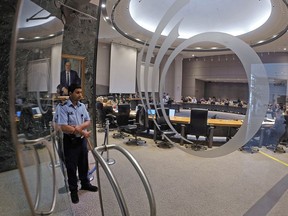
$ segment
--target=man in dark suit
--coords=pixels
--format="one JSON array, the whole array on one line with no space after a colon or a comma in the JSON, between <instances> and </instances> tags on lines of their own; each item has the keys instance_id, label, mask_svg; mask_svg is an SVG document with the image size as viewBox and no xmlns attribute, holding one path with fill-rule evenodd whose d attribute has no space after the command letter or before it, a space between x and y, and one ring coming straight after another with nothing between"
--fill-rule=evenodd
<instances>
[{"instance_id":1,"label":"man in dark suit","mask_svg":"<svg viewBox=\"0 0 288 216\"><path fill-rule=\"evenodd\" d=\"M68 95L68 86L72 84L74 84L81 85L81 81L80 77L79 77L77 72L73 70L71 70L71 62L67 61L65 64L65 70L61 71L60 78L60 83L57 87L57 90L60 95Z\"/></svg>"}]
</instances>

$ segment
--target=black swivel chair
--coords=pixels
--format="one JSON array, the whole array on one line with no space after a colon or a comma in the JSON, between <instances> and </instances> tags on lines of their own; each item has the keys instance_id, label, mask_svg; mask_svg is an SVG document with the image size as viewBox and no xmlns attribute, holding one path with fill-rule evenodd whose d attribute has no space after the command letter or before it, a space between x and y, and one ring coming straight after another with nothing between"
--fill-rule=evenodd
<instances>
[{"instance_id":1,"label":"black swivel chair","mask_svg":"<svg viewBox=\"0 0 288 216\"><path fill-rule=\"evenodd\" d=\"M96 102L96 110L97 122L100 126L100 130L99 128L98 132L104 132L105 116L105 115L103 107L103 103L99 102Z\"/></svg>"},{"instance_id":2,"label":"black swivel chair","mask_svg":"<svg viewBox=\"0 0 288 216\"><path fill-rule=\"evenodd\" d=\"M128 104L120 104L122 105L118 105L118 112L116 116L116 121L118 132L113 134L112 137L116 139L122 138L123 139L129 135L124 134L124 131L127 130L131 130L135 128L137 128L137 126L133 124L129 124L130 120L130 105Z\"/></svg>"},{"instance_id":3,"label":"black swivel chair","mask_svg":"<svg viewBox=\"0 0 288 216\"><path fill-rule=\"evenodd\" d=\"M97 122L100 126L100 128L98 130L98 132L104 132L105 130L106 119L110 120L109 121L110 127L109 125L109 130L113 130L113 128L115 128L116 115L115 117L114 112L112 106L103 106L103 103L99 102L97 102L96 105Z\"/></svg>"},{"instance_id":4,"label":"black swivel chair","mask_svg":"<svg viewBox=\"0 0 288 216\"><path fill-rule=\"evenodd\" d=\"M280 143L278 144L285 145L283 146L288 147L288 115L284 115L285 123L286 124L285 128L285 132L280 139Z\"/></svg>"},{"instance_id":5,"label":"black swivel chair","mask_svg":"<svg viewBox=\"0 0 288 216\"><path fill-rule=\"evenodd\" d=\"M190 123L191 124L187 125L187 134L194 135L196 136L196 140L195 143L191 144L191 148L196 151L201 150L206 150L207 148L201 144L200 144L199 140L198 140L200 136L204 136L207 142L212 141L209 139L213 139L213 136L212 138L211 133L212 127L211 127L207 124L208 122L208 109L192 108L190 114Z\"/></svg>"},{"instance_id":6,"label":"black swivel chair","mask_svg":"<svg viewBox=\"0 0 288 216\"><path fill-rule=\"evenodd\" d=\"M175 135L174 131L171 130L167 123L165 119L161 108L157 108L156 117L156 121L159 127L159 130L155 131L156 129L155 127L154 133L156 133L161 136L161 141L159 141L155 140L155 144L156 143L158 147L166 147L170 148L173 147L173 143L172 143L167 140L165 140L165 136L171 136ZM165 112L168 117L169 117L169 108L165 108Z\"/></svg>"},{"instance_id":7,"label":"black swivel chair","mask_svg":"<svg viewBox=\"0 0 288 216\"><path fill-rule=\"evenodd\" d=\"M286 131L286 122L283 116L279 114L276 117L274 125L266 131L265 138L264 138L266 142L265 144L266 148L271 150L275 152L284 153L285 153L285 151L282 146L281 148L279 145L283 136L285 135Z\"/></svg>"},{"instance_id":8,"label":"black swivel chair","mask_svg":"<svg viewBox=\"0 0 288 216\"><path fill-rule=\"evenodd\" d=\"M133 144L140 145L146 143L146 141L138 137L138 134L148 130L149 126L148 121L148 114L145 109L144 106L138 105L138 109L136 113L136 120L134 124L138 127L130 129L130 133L132 134L134 138L129 138L129 140L125 143L128 144Z\"/></svg>"}]
</instances>

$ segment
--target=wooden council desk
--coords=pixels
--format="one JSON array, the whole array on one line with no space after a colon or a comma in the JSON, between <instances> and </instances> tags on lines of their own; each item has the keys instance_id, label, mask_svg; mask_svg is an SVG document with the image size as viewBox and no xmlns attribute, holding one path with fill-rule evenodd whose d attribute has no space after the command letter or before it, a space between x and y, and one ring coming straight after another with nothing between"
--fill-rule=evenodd
<instances>
[{"instance_id":1,"label":"wooden council desk","mask_svg":"<svg viewBox=\"0 0 288 216\"><path fill-rule=\"evenodd\" d=\"M214 126L231 127L241 127L243 123L243 120L239 120L223 119L208 119L208 125L210 126ZM170 117L170 121L173 123L189 124L190 122L190 117L172 116L174 117Z\"/></svg>"},{"instance_id":2,"label":"wooden council desk","mask_svg":"<svg viewBox=\"0 0 288 216\"><path fill-rule=\"evenodd\" d=\"M212 148L213 142L213 135L214 127L228 127L229 129L235 127L233 128L238 128L242 126L243 122L243 120L239 120L223 119L208 119L208 124L211 128L210 129L209 140L208 147L211 148ZM181 135L184 136L185 132L185 125L191 124L190 123L190 117L172 116L174 117L169 117L171 123L178 124L183 124L183 126L181 128ZM157 128L155 124L154 127L154 133L153 137L154 141L156 141L157 131L156 133ZM227 138L228 137L230 136L230 130L228 130ZM181 139L179 144L183 144L183 139ZM153 116L149 116L149 119L152 120L153 118Z\"/></svg>"}]
</instances>

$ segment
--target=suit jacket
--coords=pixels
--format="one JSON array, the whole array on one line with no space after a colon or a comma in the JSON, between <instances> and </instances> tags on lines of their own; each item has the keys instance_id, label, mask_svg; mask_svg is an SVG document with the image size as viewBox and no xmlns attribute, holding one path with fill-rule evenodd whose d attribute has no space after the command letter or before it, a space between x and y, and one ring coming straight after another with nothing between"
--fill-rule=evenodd
<instances>
[{"instance_id":1,"label":"suit jacket","mask_svg":"<svg viewBox=\"0 0 288 216\"><path fill-rule=\"evenodd\" d=\"M81 85L81 79L79 77L77 72L73 70L70 70L70 84L75 83ZM61 71L60 80L60 85L61 89L64 87L68 89L68 85L69 86L67 82L66 84L66 71L64 70L65 71Z\"/></svg>"}]
</instances>

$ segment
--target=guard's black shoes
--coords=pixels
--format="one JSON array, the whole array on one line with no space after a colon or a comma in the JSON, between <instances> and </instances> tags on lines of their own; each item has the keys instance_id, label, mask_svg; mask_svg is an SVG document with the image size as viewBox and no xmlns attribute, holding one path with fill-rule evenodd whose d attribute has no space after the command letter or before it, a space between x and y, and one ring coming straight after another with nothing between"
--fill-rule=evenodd
<instances>
[{"instance_id":1,"label":"guard's black shoes","mask_svg":"<svg viewBox=\"0 0 288 216\"><path fill-rule=\"evenodd\" d=\"M82 185L81 190L85 190L93 192L97 192L98 191L98 187L96 186L90 185L92 184L88 184L86 185Z\"/></svg>"},{"instance_id":2,"label":"guard's black shoes","mask_svg":"<svg viewBox=\"0 0 288 216\"><path fill-rule=\"evenodd\" d=\"M77 204L79 201L79 199L77 191L75 192L71 192L71 195L70 193L72 203Z\"/></svg>"}]
</instances>

